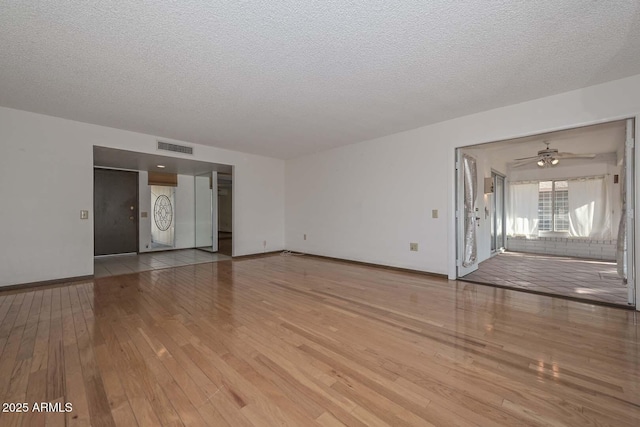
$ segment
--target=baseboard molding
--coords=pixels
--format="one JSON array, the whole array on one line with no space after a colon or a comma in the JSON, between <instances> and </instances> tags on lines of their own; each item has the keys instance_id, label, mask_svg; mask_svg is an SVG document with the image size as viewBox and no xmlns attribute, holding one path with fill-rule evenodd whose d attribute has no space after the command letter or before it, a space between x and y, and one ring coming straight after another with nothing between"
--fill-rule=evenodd
<instances>
[{"instance_id":1,"label":"baseboard molding","mask_svg":"<svg viewBox=\"0 0 640 427\"><path fill-rule=\"evenodd\" d=\"M244 255L238 256L232 256L232 260L243 260L255 258L260 258L268 256L271 256L282 253L282 250L276 250L278 251L273 251L261 253Z\"/></svg>"},{"instance_id":2,"label":"baseboard molding","mask_svg":"<svg viewBox=\"0 0 640 427\"><path fill-rule=\"evenodd\" d=\"M295 252L302 254L306 256L329 260L333 261L346 263L378 268L395 271L417 274L425 275L429 276L448 280L448 275L418 270L399 267L385 265L383 264L372 263L341 258L327 256L300 252Z\"/></svg>"},{"instance_id":3,"label":"baseboard molding","mask_svg":"<svg viewBox=\"0 0 640 427\"><path fill-rule=\"evenodd\" d=\"M20 291L32 288L38 288L50 286L54 287L56 286L70 284L76 282L85 281L94 279L94 275L88 275L84 276L77 276L65 278L42 281L32 282L12 285L4 286L0 286L0 293L8 292L13 291Z\"/></svg>"}]
</instances>

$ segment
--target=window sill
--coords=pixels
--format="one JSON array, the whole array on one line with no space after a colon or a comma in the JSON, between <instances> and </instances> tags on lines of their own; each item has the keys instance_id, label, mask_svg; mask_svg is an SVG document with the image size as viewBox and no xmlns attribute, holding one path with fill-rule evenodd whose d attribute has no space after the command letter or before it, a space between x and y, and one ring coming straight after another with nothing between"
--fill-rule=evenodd
<instances>
[{"instance_id":1,"label":"window sill","mask_svg":"<svg viewBox=\"0 0 640 427\"><path fill-rule=\"evenodd\" d=\"M567 238L571 238L568 231L562 232L546 231L542 231L538 233L538 237L542 238L543 237L554 237Z\"/></svg>"}]
</instances>

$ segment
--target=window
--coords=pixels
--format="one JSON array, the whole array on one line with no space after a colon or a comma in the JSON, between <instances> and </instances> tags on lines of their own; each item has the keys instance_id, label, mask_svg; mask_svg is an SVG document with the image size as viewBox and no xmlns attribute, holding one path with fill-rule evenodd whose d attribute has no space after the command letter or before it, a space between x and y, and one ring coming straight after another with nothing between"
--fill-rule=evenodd
<instances>
[{"instance_id":1,"label":"window","mask_svg":"<svg viewBox=\"0 0 640 427\"><path fill-rule=\"evenodd\" d=\"M566 181L540 181L538 191L538 225L539 231L546 231L565 232L569 231L569 205L568 182Z\"/></svg>"}]
</instances>

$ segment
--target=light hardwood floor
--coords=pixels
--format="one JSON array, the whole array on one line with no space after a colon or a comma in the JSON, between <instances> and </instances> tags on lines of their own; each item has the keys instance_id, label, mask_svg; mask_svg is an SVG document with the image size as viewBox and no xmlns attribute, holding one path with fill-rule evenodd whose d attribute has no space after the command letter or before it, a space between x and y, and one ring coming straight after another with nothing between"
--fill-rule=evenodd
<instances>
[{"instance_id":1,"label":"light hardwood floor","mask_svg":"<svg viewBox=\"0 0 640 427\"><path fill-rule=\"evenodd\" d=\"M0 413L1 426L95 425L330 426L424 425L447 426L520 426L640 426L640 338L636 312L597 306L472 284L309 257L285 257L277 256L202 264L100 279L77 284L22 292L0 293L0 392L3 402L71 402L72 413Z\"/></svg>"}]
</instances>

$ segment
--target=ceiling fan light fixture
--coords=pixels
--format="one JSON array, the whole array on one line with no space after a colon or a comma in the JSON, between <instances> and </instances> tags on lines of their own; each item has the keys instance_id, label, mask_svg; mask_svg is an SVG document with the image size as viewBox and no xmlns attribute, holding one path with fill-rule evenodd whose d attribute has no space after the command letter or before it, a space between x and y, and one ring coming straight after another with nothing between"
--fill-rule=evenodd
<instances>
[{"instance_id":1,"label":"ceiling fan light fixture","mask_svg":"<svg viewBox=\"0 0 640 427\"><path fill-rule=\"evenodd\" d=\"M560 159L592 159L596 157L596 154L577 154L561 152L557 149L550 147L550 142L544 141L546 148L538 151L537 156L534 156L522 158L517 158L513 160L513 167L517 168L526 165L535 163L542 168L547 168L556 166L560 163Z\"/></svg>"}]
</instances>

